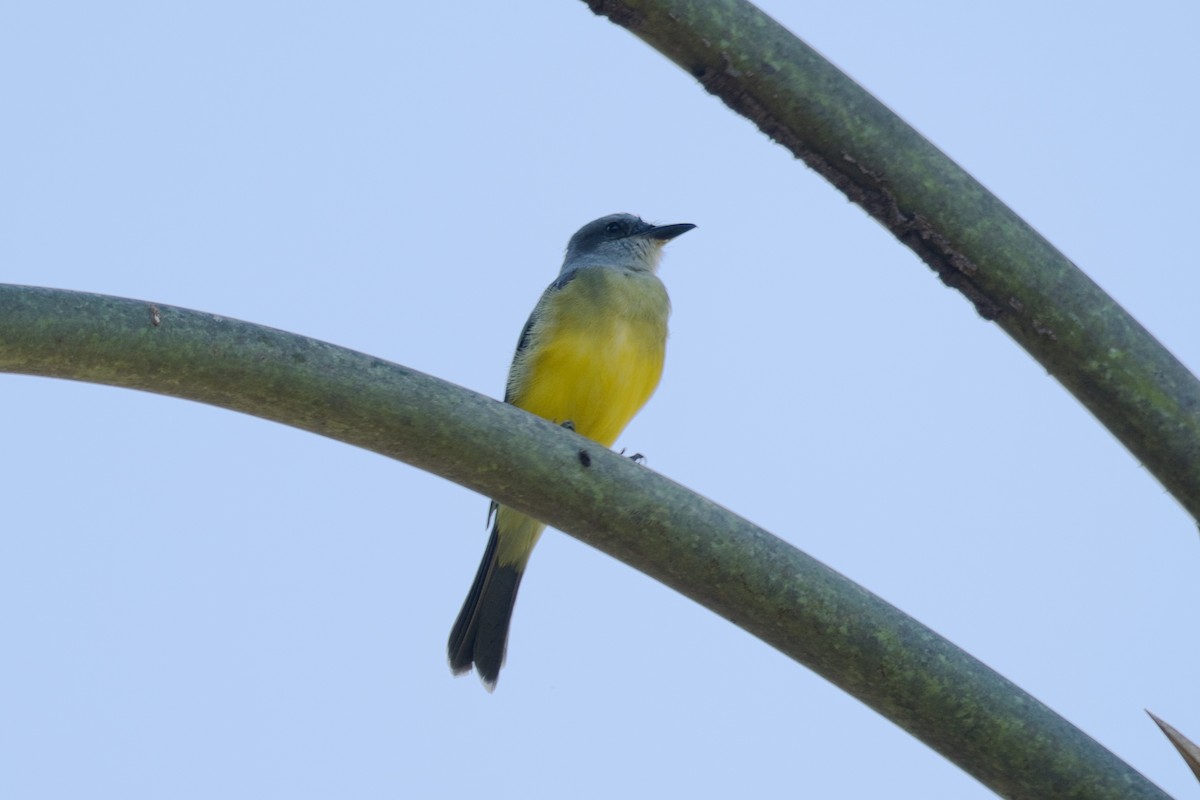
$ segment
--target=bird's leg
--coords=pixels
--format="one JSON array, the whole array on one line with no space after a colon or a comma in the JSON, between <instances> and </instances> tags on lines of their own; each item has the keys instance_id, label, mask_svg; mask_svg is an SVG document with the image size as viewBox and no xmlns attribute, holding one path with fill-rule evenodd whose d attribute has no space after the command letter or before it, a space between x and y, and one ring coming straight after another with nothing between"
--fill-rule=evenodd
<instances>
[{"instance_id":1,"label":"bird's leg","mask_svg":"<svg viewBox=\"0 0 1200 800\"><path fill-rule=\"evenodd\" d=\"M636 463L641 463L645 461L646 457L639 452L628 456L630 460ZM625 449L623 448L619 455L625 456Z\"/></svg>"}]
</instances>

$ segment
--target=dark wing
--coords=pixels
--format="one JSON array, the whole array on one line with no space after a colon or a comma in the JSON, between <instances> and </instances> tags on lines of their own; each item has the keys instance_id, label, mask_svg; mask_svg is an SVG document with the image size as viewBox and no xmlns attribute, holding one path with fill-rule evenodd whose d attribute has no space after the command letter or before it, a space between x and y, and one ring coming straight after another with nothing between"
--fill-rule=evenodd
<instances>
[{"instance_id":1,"label":"dark wing","mask_svg":"<svg viewBox=\"0 0 1200 800\"><path fill-rule=\"evenodd\" d=\"M514 362L529 345L537 313L537 306L541 305L545 297L555 292L559 291L572 281L578 275L578 270L574 270L568 273L559 276L545 291L524 326L520 335L513 358ZM504 402L512 404L513 398L510 389L506 386Z\"/></svg>"}]
</instances>

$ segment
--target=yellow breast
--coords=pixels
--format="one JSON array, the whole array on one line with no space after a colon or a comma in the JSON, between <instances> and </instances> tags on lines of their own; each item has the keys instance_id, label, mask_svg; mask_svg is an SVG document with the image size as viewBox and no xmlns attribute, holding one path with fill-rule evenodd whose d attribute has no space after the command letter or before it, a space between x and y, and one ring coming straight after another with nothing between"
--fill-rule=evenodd
<instances>
[{"instance_id":1,"label":"yellow breast","mask_svg":"<svg viewBox=\"0 0 1200 800\"><path fill-rule=\"evenodd\" d=\"M526 348L515 359L509 381L509 397L515 405L557 423L572 422L577 432L610 448L623 429L653 393L662 374L670 303L661 282L651 274L604 268L583 270L562 289L549 291L538 305Z\"/></svg>"}]
</instances>

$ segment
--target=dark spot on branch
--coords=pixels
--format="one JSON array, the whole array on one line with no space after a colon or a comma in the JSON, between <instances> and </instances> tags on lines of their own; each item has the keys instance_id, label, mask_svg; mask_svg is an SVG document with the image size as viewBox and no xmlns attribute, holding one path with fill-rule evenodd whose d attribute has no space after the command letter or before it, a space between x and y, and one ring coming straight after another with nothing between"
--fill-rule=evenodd
<instances>
[{"instance_id":1,"label":"dark spot on branch","mask_svg":"<svg viewBox=\"0 0 1200 800\"><path fill-rule=\"evenodd\" d=\"M586 450L582 449L578 451L578 457L581 465L586 468L591 466L591 460L590 456Z\"/></svg>"}]
</instances>

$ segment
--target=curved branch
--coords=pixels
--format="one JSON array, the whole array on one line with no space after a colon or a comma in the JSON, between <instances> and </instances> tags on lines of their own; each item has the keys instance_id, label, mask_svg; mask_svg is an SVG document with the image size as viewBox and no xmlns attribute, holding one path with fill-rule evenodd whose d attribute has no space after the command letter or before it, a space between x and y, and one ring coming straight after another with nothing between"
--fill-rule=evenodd
<instances>
[{"instance_id":1,"label":"curved branch","mask_svg":"<svg viewBox=\"0 0 1200 800\"><path fill-rule=\"evenodd\" d=\"M431 471L544 520L676 589L814 670L888 717L1007 797L1151 798L1165 796L1142 776L1029 695L939 636L852 582L760 528L659 475L588 440L520 410L407 368L316 340L210 314L132 300L57 290L0 285L0 371L90 381L191 399L259 416L362 447Z\"/></svg>"},{"instance_id":2,"label":"curved branch","mask_svg":"<svg viewBox=\"0 0 1200 800\"><path fill-rule=\"evenodd\" d=\"M744 0L585 0L594 11L629 29L698 79L702 85L831 182L919 255L947 284L963 293L985 319L993 320L1075 395L1156 477L1196 520L1200 521L1200 382L1132 317L1021 218L895 114L778 23Z\"/></svg>"}]
</instances>

